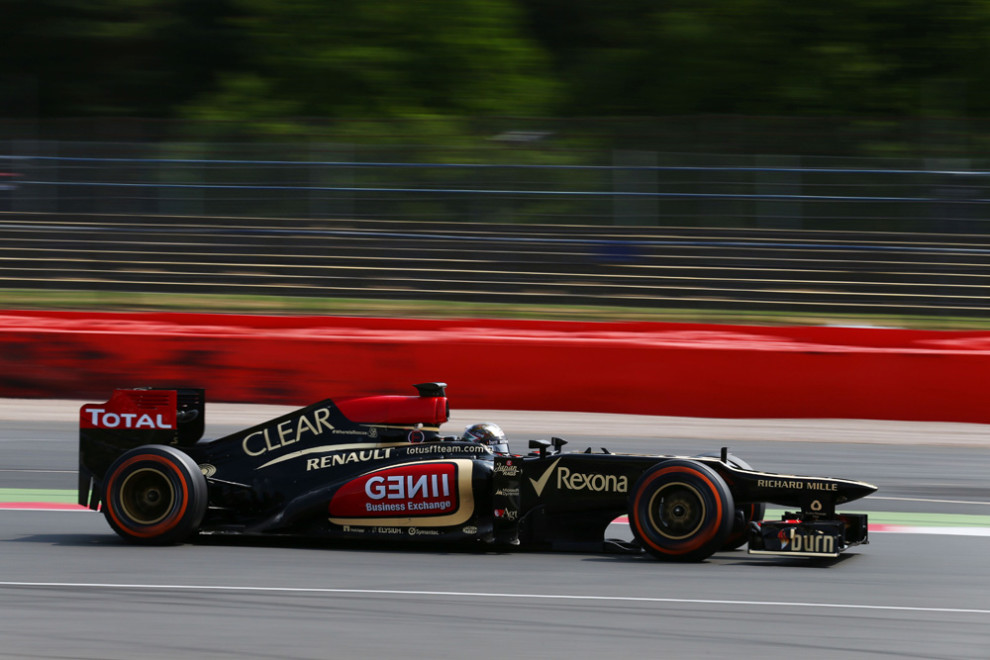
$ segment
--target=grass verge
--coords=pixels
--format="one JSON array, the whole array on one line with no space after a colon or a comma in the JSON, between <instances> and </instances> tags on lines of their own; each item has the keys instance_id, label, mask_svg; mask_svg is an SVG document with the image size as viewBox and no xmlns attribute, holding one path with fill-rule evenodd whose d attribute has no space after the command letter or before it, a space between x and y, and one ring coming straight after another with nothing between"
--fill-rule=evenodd
<instances>
[{"instance_id":1,"label":"grass verge","mask_svg":"<svg viewBox=\"0 0 990 660\"><path fill-rule=\"evenodd\" d=\"M503 304L422 300L385 300L284 296L141 293L90 291L0 289L0 309L16 310L143 311L294 315L312 315L435 319L480 318L609 321L641 321L755 325L839 325L954 330L990 330L990 318L879 314L804 313L789 311L738 311L654 308L619 306Z\"/></svg>"}]
</instances>

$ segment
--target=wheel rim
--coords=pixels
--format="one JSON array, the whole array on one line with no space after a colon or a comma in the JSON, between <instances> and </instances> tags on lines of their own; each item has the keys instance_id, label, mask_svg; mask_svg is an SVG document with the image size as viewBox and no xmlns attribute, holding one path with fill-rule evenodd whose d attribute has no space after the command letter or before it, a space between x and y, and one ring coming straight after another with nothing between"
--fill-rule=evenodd
<instances>
[{"instance_id":1,"label":"wheel rim","mask_svg":"<svg viewBox=\"0 0 990 660\"><path fill-rule=\"evenodd\" d=\"M126 477L121 485L119 499L122 513L136 524L143 525L153 525L165 519L173 509L176 499L175 489L168 475L159 470L151 468L143 468L136 471Z\"/></svg>"},{"instance_id":2,"label":"wheel rim","mask_svg":"<svg viewBox=\"0 0 990 660\"><path fill-rule=\"evenodd\" d=\"M707 507L701 493L691 485L683 483L671 483L663 486L653 495L649 503L650 523L657 533L671 540L681 540L692 536L703 526L706 516Z\"/></svg>"}]
</instances>

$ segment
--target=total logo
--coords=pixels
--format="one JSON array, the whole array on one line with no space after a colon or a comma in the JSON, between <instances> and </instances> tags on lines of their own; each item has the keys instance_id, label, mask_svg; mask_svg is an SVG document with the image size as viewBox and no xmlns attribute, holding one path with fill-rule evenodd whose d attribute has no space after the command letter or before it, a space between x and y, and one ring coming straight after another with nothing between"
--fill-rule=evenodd
<instances>
[{"instance_id":1,"label":"total logo","mask_svg":"<svg viewBox=\"0 0 990 660\"><path fill-rule=\"evenodd\" d=\"M164 413L137 413L111 412L101 408L83 408L83 422L89 422L88 428L118 429L175 429L175 423L165 418L169 416Z\"/></svg>"},{"instance_id":2,"label":"total logo","mask_svg":"<svg viewBox=\"0 0 990 660\"><path fill-rule=\"evenodd\" d=\"M556 486L558 490L565 490L616 493L628 493L628 476L607 474L577 472L565 466L557 467L561 459L557 459L543 475L537 479L529 478L537 496L540 496L552 477L556 474Z\"/></svg>"}]
</instances>

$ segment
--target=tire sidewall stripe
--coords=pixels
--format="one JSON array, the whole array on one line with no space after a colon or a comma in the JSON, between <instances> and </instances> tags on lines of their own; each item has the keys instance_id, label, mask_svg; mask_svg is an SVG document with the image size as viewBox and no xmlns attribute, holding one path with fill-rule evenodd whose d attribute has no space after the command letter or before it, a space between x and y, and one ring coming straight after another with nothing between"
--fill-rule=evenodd
<instances>
[{"instance_id":1,"label":"tire sidewall stripe","mask_svg":"<svg viewBox=\"0 0 990 660\"><path fill-rule=\"evenodd\" d=\"M117 468L108 480L106 488L107 496L107 513L118 527L124 530L130 535L141 538L151 538L165 534L173 530L183 520L189 501L189 487L184 474L178 469L174 463L165 457L154 454L142 454L130 458ZM114 498L120 494L114 494L113 489L114 482L119 478L121 472L137 462L148 462L164 466L166 474L175 476L178 480L181 487L181 499L179 510L171 512L161 523L148 527L136 527L132 524L124 524L118 519Z\"/></svg>"},{"instance_id":2,"label":"tire sidewall stripe","mask_svg":"<svg viewBox=\"0 0 990 660\"><path fill-rule=\"evenodd\" d=\"M719 494L719 490L707 475L693 468L686 466L671 466L652 473L637 491L634 501L633 511L638 514L643 491L657 478L663 475L673 473L684 473L701 479L709 488L715 499L715 517L707 527L711 528L692 541L673 549L658 546L644 531L639 524L638 515L633 517L630 522L635 525L641 539L657 551L666 554L675 556L689 553L697 549L712 539L718 532L723 514L723 502Z\"/></svg>"}]
</instances>

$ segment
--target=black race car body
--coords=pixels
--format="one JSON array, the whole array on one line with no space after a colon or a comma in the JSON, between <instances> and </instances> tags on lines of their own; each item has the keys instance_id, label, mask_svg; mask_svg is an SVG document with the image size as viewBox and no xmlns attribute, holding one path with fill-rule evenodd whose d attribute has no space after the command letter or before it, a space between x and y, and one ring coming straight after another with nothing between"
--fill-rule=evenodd
<instances>
[{"instance_id":1,"label":"black race car body","mask_svg":"<svg viewBox=\"0 0 990 660\"><path fill-rule=\"evenodd\" d=\"M748 543L750 552L833 558L852 545L868 542L866 515L838 513L835 507L876 491L871 484L845 479L783 475L757 471L723 450L719 456L618 455L606 451L564 452L562 439L532 441L526 455L495 455L487 445L440 436L440 425L450 417L444 383L417 384L417 396L372 396L325 400L216 440L203 441L205 398L201 389L118 389L107 403L84 405L80 412L79 503L101 512L119 535L136 543L177 543L194 533L273 534L340 538L427 540L560 549L645 551L661 559L695 560ZM626 513L635 539L630 544L605 540L606 527ZM796 509L777 521L762 521L767 502Z\"/></svg>"}]
</instances>

